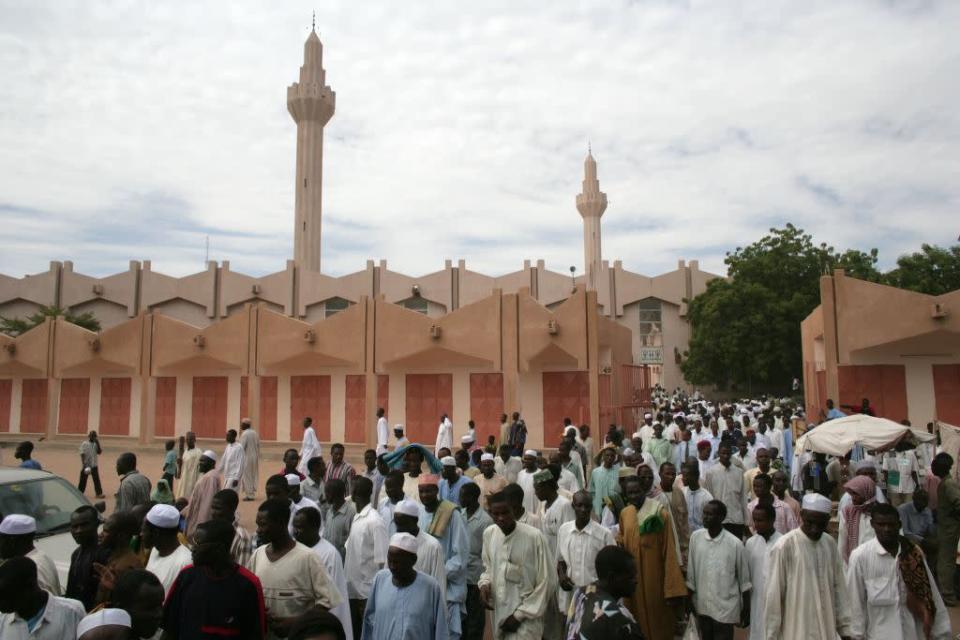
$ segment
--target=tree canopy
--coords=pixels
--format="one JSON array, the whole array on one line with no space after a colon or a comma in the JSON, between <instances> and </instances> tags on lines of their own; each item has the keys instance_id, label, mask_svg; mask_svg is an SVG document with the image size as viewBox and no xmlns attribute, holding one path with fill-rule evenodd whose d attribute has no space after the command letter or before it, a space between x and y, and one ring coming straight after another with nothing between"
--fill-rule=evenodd
<instances>
[{"instance_id":1,"label":"tree canopy","mask_svg":"<svg viewBox=\"0 0 960 640\"><path fill-rule=\"evenodd\" d=\"M742 389L780 391L788 388L793 378L801 375L800 322L820 304L819 277L841 267L852 277L936 295L960 288L960 245L946 249L924 245L921 252L899 257L896 268L885 275L877 269L878 249L838 251L824 243L815 244L811 235L789 223L783 229L772 228L767 235L751 245L727 253L728 278L709 281L705 292L688 301L688 316L691 326L689 350L681 365L686 380L693 384Z\"/></svg>"},{"instance_id":2,"label":"tree canopy","mask_svg":"<svg viewBox=\"0 0 960 640\"><path fill-rule=\"evenodd\" d=\"M18 336L43 323L49 317L63 317L66 321L91 331L99 332L102 326L92 313L88 312L80 314L74 314L67 310L56 306L43 306L36 312L25 318L10 318L0 317L0 332L13 337Z\"/></svg>"}]
</instances>

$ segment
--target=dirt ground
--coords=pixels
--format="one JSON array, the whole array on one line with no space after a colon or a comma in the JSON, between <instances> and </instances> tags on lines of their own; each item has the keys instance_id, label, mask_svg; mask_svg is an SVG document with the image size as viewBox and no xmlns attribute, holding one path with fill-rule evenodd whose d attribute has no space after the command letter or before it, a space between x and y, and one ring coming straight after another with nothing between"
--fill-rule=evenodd
<instances>
[{"instance_id":1,"label":"dirt ground","mask_svg":"<svg viewBox=\"0 0 960 640\"><path fill-rule=\"evenodd\" d=\"M133 451L138 456L138 469L152 480L160 478L164 448L158 444L143 445L125 440L102 439L103 454L100 459L100 474L106 496L106 513L112 513L114 506L114 496L120 481L115 470L115 462L118 455L126 451ZM47 442L34 440L35 448L33 457L40 462L44 469L57 474L76 484L81 468L78 450L80 440ZM262 449L257 500L250 502L240 501L240 523L249 530L253 531L257 505L263 500L263 485L268 476L282 470L282 454L286 447L279 445L265 445ZM13 453L17 440L5 437L0 443L0 465L14 466ZM358 468L362 468L362 450L348 448L346 458ZM949 609L952 630L960 630L960 606ZM212 449L220 454L225 446L223 442L206 441L198 444L199 449ZM95 501L92 482L88 482L86 494L91 503ZM736 640L747 640L748 630L736 629Z\"/></svg>"}]
</instances>

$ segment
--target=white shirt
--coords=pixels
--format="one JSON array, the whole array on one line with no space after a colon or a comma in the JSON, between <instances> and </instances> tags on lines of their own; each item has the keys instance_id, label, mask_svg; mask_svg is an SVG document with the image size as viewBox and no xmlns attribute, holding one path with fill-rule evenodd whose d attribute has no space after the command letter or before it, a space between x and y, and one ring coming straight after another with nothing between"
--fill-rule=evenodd
<instances>
[{"instance_id":1,"label":"white shirt","mask_svg":"<svg viewBox=\"0 0 960 640\"><path fill-rule=\"evenodd\" d=\"M750 571L752 586L751 594L750 627L749 640L764 640L764 605L767 565L773 545L783 536L775 530L767 541L760 535L754 535L747 539L745 546Z\"/></svg>"},{"instance_id":2,"label":"white shirt","mask_svg":"<svg viewBox=\"0 0 960 640\"><path fill-rule=\"evenodd\" d=\"M53 560L39 549L35 548L24 556L34 561L37 567L38 583L41 588L46 590L56 596L60 596L63 592L61 586L57 569Z\"/></svg>"},{"instance_id":3,"label":"white shirt","mask_svg":"<svg viewBox=\"0 0 960 640\"><path fill-rule=\"evenodd\" d=\"M582 530L578 529L574 520L561 524L557 538L557 560L563 560L567 568L566 574L577 587L583 587L597 580L595 561L600 550L607 546L616 545L614 537L609 529L591 520ZM565 611L573 592L559 589L558 594L561 612Z\"/></svg>"},{"instance_id":4,"label":"white shirt","mask_svg":"<svg viewBox=\"0 0 960 640\"><path fill-rule=\"evenodd\" d=\"M387 446L389 435L388 424L385 417L378 418L376 429L377 431L377 440L376 453L378 456L386 452L387 452Z\"/></svg>"},{"instance_id":5,"label":"white shirt","mask_svg":"<svg viewBox=\"0 0 960 640\"><path fill-rule=\"evenodd\" d=\"M446 578L445 555L443 548L440 542L421 528L416 537L418 545L415 569L434 578L440 586L444 602L446 599Z\"/></svg>"},{"instance_id":6,"label":"white shirt","mask_svg":"<svg viewBox=\"0 0 960 640\"><path fill-rule=\"evenodd\" d=\"M566 468L561 467L561 475L558 481L558 485L559 489L569 492L571 494L575 493L583 487L575 475Z\"/></svg>"},{"instance_id":7,"label":"white shirt","mask_svg":"<svg viewBox=\"0 0 960 640\"><path fill-rule=\"evenodd\" d=\"M895 558L874 538L852 552L846 578L847 589L849 593L853 637L883 640L925 640L923 630L906 606L906 589ZM925 566L927 577L933 597L935 611L931 634L932 640L948 640L952 637L949 617L929 569Z\"/></svg>"},{"instance_id":8,"label":"white shirt","mask_svg":"<svg viewBox=\"0 0 960 640\"><path fill-rule=\"evenodd\" d=\"M548 550L554 560L556 559L557 546L559 530L562 525L575 519L575 513L572 507L571 501L563 496L558 495L552 504L548 507L545 501L541 503L543 507L541 515L541 530L545 537Z\"/></svg>"},{"instance_id":9,"label":"white shirt","mask_svg":"<svg viewBox=\"0 0 960 640\"><path fill-rule=\"evenodd\" d=\"M530 513L536 513L539 509L540 503L536 496L534 488L533 476L536 472L529 472L522 468L518 473L516 482L522 488L524 493L523 504L525 510Z\"/></svg>"},{"instance_id":10,"label":"white shirt","mask_svg":"<svg viewBox=\"0 0 960 640\"><path fill-rule=\"evenodd\" d=\"M704 488L708 490L716 499L722 501L727 508L727 514L724 523L739 524L744 524L744 495L743 470L735 464L725 467L721 464L717 464L708 471L705 478L701 482Z\"/></svg>"},{"instance_id":11,"label":"white shirt","mask_svg":"<svg viewBox=\"0 0 960 640\"><path fill-rule=\"evenodd\" d=\"M15 613L0 614L0 637L4 640L71 640L76 638L76 629L80 621L86 614L83 604L76 600L49 595L47 603L40 620L34 628L32 633L28 632L27 622Z\"/></svg>"},{"instance_id":12,"label":"white shirt","mask_svg":"<svg viewBox=\"0 0 960 640\"><path fill-rule=\"evenodd\" d=\"M164 592L168 593L170 588L182 569L193 563L190 549L183 545L179 545L172 553L164 557L159 556L159 552L155 547L151 550L146 569L157 577L163 586Z\"/></svg>"},{"instance_id":13,"label":"white shirt","mask_svg":"<svg viewBox=\"0 0 960 640\"><path fill-rule=\"evenodd\" d=\"M784 446L784 437L782 428L775 428L767 432L770 447L776 448L778 452L778 458L782 459L784 454L783 450Z\"/></svg>"},{"instance_id":14,"label":"white shirt","mask_svg":"<svg viewBox=\"0 0 960 640\"><path fill-rule=\"evenodd\" d=\"M224 488L234 488L234 484L239 482L243 469L244 454L242 445L236 442L232 443L228 443L218 464L218 468L222 473L224 480Z\"/></svg>"},{"instance_id":15,"label":"white shirt","mask_svg":"<svg viewBox=\"0 0 960 640\"><path fill-rule=\"evenodd\" d=\"M349 607L347 584L341 557L336 548L328 541L321 537L318 543L311 548L321 560L328 576L341 596L341 602L329 611L340 621L348 638L353 638L352 623Z\"/></svg>"},{"instance_id":16,"label":"white shirt","mask_svg":"<svg viewBox=\"0 0 960 640\"><path fill-rule=\"evenodd\" d=\"M695 491L685 486L683 489L683 494L687 504L688 523L690 535L703 527L702 518L703 508L707 502L713 500L713 496L706 489L700 488Z\"/></svg>"},{"instance_id":17,"label":"white shirt","mask_svg":"<svg viewBox=\"0 0 960 640\"><path fill-rule=\"evenodd\" d=\"M514 456L510 457L505 464L500 455L495 457L495 472L505 478L508 482L513 483L517 482L519 472L523 468L521 459Z\"/></svg>"},{"instance_id":18,"label":"white shirt","mask_svg":"<svg viewBox=\"0 0 960 640\"><path fill-rule=\"evenodd\" d=\"M848 552L850 553L859 546L876 538L875 532L872 526L870 515L864 512L859 515L859 520L858 539L856 545L851 549L847 549L848 544L847 539L848 522L845 515L842 511L838 513L838 535L837 542L839 551L842 559ZM845 567L848 562L844 560Z\"/></svg>"},{"instance_id":19,"label":"white shirt","mask_svg":"<svg viewBox=\"0 0 960 640\"><path fill-rule=\"evenodd\" d=\"M707 616L718 622L733 624L739 622L741 610L741 595L751 589L752 585L746 552L740 540L723 528L716 538L712 538L707 529L700 529L690 536L687 569L687 585L694 593L693 597L694 607L698 615Z\"/></svg>"},{"instance_id":20,"label":"white shirt","mask_svg":"<svg viewBox=\"0 0 960 640\"><path fill-rule=\"evenodd\" d=\"M345 547L344 570L347 576L347 585L349 597L353 599L367 599L377 572L383 567L386 561L388 542L386 527L379 514L368 504L354 516Z\"/></svg>"},{"instance_id":21,"label":"white shirt","mask_svg":"<svg viewBox=\"0 0 960 640\"><path fill-rule=\"evenodd\" d=\"M632 436L641 438L643 445L646 445L647 441L654 436L654 430L652 426L644 424Z\"/></svg>"},{"instance_id":22,"label":"white shirt","mask_svg":"<svg viewBox=\"0 0 960 640\"><path fill-rule=\"evenodd\" d=\"M911 495L917 486L913 478L914 473L919 474L920 468L915 451L909 450L896 452L890 452L884 457L883 468L888 474L887 479L888 491L896 493ZM895 481L895 473L899 473L899 482Z\"/></svg>"}]
</instances>

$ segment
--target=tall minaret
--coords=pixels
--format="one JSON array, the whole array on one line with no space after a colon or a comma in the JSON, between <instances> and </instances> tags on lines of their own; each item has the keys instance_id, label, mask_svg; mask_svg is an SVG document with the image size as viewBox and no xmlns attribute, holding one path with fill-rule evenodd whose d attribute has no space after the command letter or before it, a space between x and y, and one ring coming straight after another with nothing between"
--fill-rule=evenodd
<instances>
[{"instance_id":1,"label":"tall minaret","mask_svg":"<svg viewBox=\"0 0 960 640\"><path fill-rule=\"evenodd\" d=\"M576 207L583 219L584 253L584 261L586 286L587 290L596 290L600 276L601 260L601 218L607 206L607 195L600 191L597 176L597 165L588 146L588 153L584 165L584 179L581 193L576 196Z\"/></svg>"},{"instance_id":2,"label":"tall minaret","mask_svg":"<svg viewBox=\"0 0 960 640\"><path fill-rule=\"evenodd\" d=\"M314 26L304 45L304 64L300 68L299 80L288 87L287 98L288 110L297 125L295 204L294 260L300 268L319 272L321 264L321 218L323 141L324 126L335 112L335 93L325 83L325 71L322 65L322 46Z\"/></svg>"}]
</instances>

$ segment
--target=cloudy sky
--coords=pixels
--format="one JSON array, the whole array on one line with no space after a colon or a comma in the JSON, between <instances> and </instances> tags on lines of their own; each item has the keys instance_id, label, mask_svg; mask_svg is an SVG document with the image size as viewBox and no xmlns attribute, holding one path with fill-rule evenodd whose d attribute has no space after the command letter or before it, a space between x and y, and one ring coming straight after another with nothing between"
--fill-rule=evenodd
<instances>
[{"instance_id":1,"label":"cloudy sky","mask_svg":"<svg viewBox=\"0 0 960 640\"><path fill-rule=\"evenodd\" d=\"M292 252L295 128L285 105L286 86L296 79L314 8L329 82L337 95L337 112L325 130L323 270L337 275L361 270L367 259L387 259L391 268L415 275L442 269L444 258L465 259L472 269L494 274L517 270L525 259L543 258L552 269L582 268L581 222L574 205L589 140L610 205L603 219L604 257L651 275L675 268L677 260L698 258L705 269L723 273L723 253L790 221L837 247L880 248L883 267L924 242L947 245L960 234L960 3L953 0L702 1L384 2L91 2L0 0L0 273L18 276L47 269L49 260L73 260L78 271L99 276L126 269L129 259L152 259L156 270L180 276L201 269L207 235L211 259L231 261L232 269L257 274L279 271Z\"/></svg>"}]
</instances>

